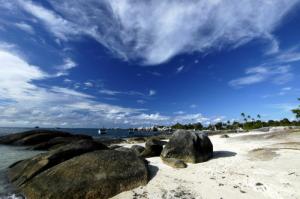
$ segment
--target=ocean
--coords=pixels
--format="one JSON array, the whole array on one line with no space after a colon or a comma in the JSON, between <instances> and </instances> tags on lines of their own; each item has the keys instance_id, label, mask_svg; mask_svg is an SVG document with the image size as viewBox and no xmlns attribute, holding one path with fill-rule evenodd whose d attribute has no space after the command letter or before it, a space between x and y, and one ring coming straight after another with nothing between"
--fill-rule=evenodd
<instances>
[{"instance_id":1,"label":"ocean","mask_svg":"<svg viewBox=\"0 0 300 199\"><path fill-rule=\"evenodd\" d=\"M27 150L23 147L15 147L0 145L0 199L8 199L15 198L13 199L20 198L13 194L14 192L6 177L6 174L8 166L20 160L29 158L42 152L38 151L33 151ZM59 129L54 129L67 132L75 134L83 134L92 136L96 138L123 138L132 137L145 136L149 136L157 134L157 132L137 132L129 133L129 130L125 129L107 129L107 134L103 135L98 135L98 129L84 128L63 128ZM0 127L0 136L15 133L21 132L34 129L35 128L10 128Z\"/></svg>"},{"instance_id":2,"label":"ocean","mask_svg":"<svg viewBox=\"0 0 300 199\"><path fill-rule=\"evenodd\" d=\"M151 136L157 134L157 132L150 132L140 131L130 132L130 134L128 129L108 129L106 130L107 134L101 135L97 134L99 129L89 128L62 128L56 129L48 128L46 129L53 130L57 130L71 133L76 134L82 134L91 136L97 138L125 138L132 137L147 136ZM8 134L21 132L29 130L33 130L35 128L22 128L16 127L18 128L8 127L0 127L0 136L6 135Z\"/></svg>"}]
</instances>

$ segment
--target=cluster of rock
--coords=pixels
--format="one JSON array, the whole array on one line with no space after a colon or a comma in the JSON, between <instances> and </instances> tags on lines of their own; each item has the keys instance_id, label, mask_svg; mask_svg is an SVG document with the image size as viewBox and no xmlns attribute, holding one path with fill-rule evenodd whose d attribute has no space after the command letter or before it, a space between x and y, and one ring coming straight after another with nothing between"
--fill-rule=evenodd
<instances>
[{"instance_id":1,"label":"cluster of rock","mask_svg":"<svg viewBox=\"0 0 300 199\"><path fill-rule=\"evenodd\" d=\"M8 170L8 177L11 183L20 191L29 198L33 199L38 198L109 198L121 192L145 185L147 184L150 176L149 172L148 163L145 158L160 156L164 163L176 168L183 168L187 166L186 163L196 163L206 161L213 156L213 147L207 135L203 133L179 131L175 132L168 142L162 141L159 137L130 139L131 144L135 141L139 143L145 140L145 147L138 145L134 145L130 148L127 148L115 145L108 147L100 142L95 140L91 137L83 135L73 135L65 132L44 130L35 130L22 133L5 136L0 138L0 144L20 146L27 146L31 149L38 150L48 150L34 157L17 162L10 166Z\"/></svg>"}]
</instances>

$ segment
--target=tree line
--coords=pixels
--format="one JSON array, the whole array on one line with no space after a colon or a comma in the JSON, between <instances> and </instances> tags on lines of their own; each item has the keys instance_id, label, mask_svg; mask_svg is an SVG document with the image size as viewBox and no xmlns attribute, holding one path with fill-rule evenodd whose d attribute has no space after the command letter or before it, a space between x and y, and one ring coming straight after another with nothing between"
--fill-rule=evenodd
<instances>
[{"instance_id":1,"label":"tree line","mask_svg":"<svg viewBox=\"0 0 300 199\"><path fill-rule=\"evenodd\" d=\"M300 126L300 104L299 107L290 111L292 111L293 115L294 113L297 120L291 121L289 119L285 118L281 120L276 120L262 121L261 118L262 118L260 114L257 114L256 117L253 117L244 113L241 113L242 121L243 122L235 121L219 122L215 124L211 124L207 126L203 126L201 123L187 124L182 124L178 123L170 127L173 129L197 130L235 130L239 129L250 130L266 127L287 126ZM300 101L300 98L297 99Z\"/></svg>"}]
</instances>

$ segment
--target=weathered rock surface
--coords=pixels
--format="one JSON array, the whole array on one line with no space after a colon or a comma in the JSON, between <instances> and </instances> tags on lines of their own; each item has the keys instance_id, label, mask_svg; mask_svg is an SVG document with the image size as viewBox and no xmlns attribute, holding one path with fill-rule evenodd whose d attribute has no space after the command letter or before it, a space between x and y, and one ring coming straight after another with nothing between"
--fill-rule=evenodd
<instances>
[{"instance_id":1,"label":"weathered rock surface","mask_svg":"<svg viewBox=\"0 0 300 199\"><path fill-rule=\"evenodd\" d=\"M40 154L32 158L21 161L14 164L10 166L8 173L8 177L11 182L17 186L21 186L22 185L44 171L58 164L81 154L97 150L108 149L105 145L95 142L91 140L79 140L81 141L74 142L56 149L57 150L52 150L46 153Z\"/></svg>"},{"instance_id":2,"label":"weathered rock surface","mask_svg":"<svg viewBox=\"0 0 300 199\"><path fill-rule=\"evenodd\" d=\"M12 145L21 146L32 146L36 145L36 149L47 149L52 146L55 145L55 138L59 138L61 143L67 143L71 140L69 139L71 138L75 140L86 139L93 139L89 136L83 135L74 135L70 133L59 131L50 130L36 129L37 130L33 130L20 133L7 135L2 137L0 137L0 144Z\"/></svg>"},{"instance_id":3,"label":"weathered rock surface","mask_svg":"<svg viewBox=\"0 0 300 199\"><path fill-rule=\"evenodd\" d=\"M93 140L90 138L84 138L77 136L74 136L70 137L56 137L48 141L37 144L29 148L29 149L34 150L52 150L59 147L70 143L79 141L80 140Z\"/></svg>"},{"instance_id":4,"label":"weathered rock surface","mask_svg":"<svg viewBox=\"0 0 300 199\"><path fill-rule=\"evenodd\" d=\"M145 158L151 157L160 156L161 153L163 149L163 141L162 143L159 139L155 138L150 138L146 141L145 145L145 149L141 154L142 157L147 157Z\"/></svg>"},{"instance_id":5,"label":"weathered rock surface","mask_svg":"<svg viewBox=\"0 0 300 199\"><path fill-rule=\"evenodd\" d=\"M219 137L221 138L228 138L230 137L226 134L224 134Z\"/></svg>"},{"instance_id":6,"label":"weathered rock surface","mask_svg":"<svg viewBox=\"0 0 300 199\"><path fill-rule=\"evenodd\" d=\"M132 144L138 143L142 143L146 142L146 138L144 137L132 137L127 139L127 143Z\"/></svg>"},{"instance_id":7,"label":"weathered rock surface","mask_svg":"<svg viewBox=\"0 0 300 199\"><path fill-rule=\"evenodd\" d=\"M172 158L164 158L162 159L165 164L170 166L174 168L186 168L187 166L187 164L183 161L178 159Z\"/></svg>"},{"instance_id":8,"label":"weathered rock surface","mask_svg":"<svg viewBox=\"0 0 300 199\"><path fill-rule=\"evenodd\" d=\"M139 156L142 156L140 155L144 152L145 148L145 147L138 145L134 145L130 148Z\"/></svg>"},{"instance_id":9,"label":"weathered rock surface","mask_svg":"<svg viewBox=\"0 0 300 199\"><path fill-rule=\"evenodd\" d=\"M164 159L173 158L184 161L185 162L193 163L197 163L206 161L212 157L213 155L213 146L210 140L206 134L198 132L182 131L176 131L173 135L169 141L165 146L161 154L161 157L164 161Z\"/></svg>"},{"instance_id":10,"label":"weathered rock surface","mask_svg":"<svg viewBox=\"0 0 300 199\"><path fill-rule=\"evenodd\" d=\"M149 176L146 161L140 158L133 152L125 152L113 150L101 150L84 154L66 161L42 172L20 187L23 193L30 199L38 199L42 198L47 199L58 199L62 198L67 199L97 199L95 198L104 199L109 198L121 192L129 190L147 184Z\"/></svg>"}]
</instances>

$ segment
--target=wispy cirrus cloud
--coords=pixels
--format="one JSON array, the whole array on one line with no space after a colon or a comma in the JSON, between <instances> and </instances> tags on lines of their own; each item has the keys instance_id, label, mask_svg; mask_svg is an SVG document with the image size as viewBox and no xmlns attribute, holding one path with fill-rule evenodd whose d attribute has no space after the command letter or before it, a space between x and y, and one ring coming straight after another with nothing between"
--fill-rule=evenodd
<instances>
[{"instance_id":1,"label":"wispy cirrus cloud","mask_svg":"<svg viewBox=\"0 0 300 199\"><path fill-rule=\"evenodd\" d=\"M282 84L286 83L292 79L293 78L293 74L291 71L291 67L288 65L282 65L280 66L259 66L246 69L245 74L245 76L232 80L229 83L230 86L238 88L241 87L245 86L259 83L267 81L269 81L276 84Z\"/></svg>"},{"instance_id":2,"label":"wispy cirrus cloud","mask_svg":"<svg viewBox=\"0 0 300 199\"><path fill-rule=\"evenodd\" d=\"M182 66L181 66L176 69L176 73L178 73L182 72L185 67L183 64Z\"/></svg>"},{"instance_id":3,"label":"wispy cirrus cloud","mask_svg":"<svg viewBox=\"0 0 300 199\"><path fill-rule=\"evenodd\" d=\"M141 60L143 64L153 65L162 63L181 53L202 52L210 50L218 50L224 48L235 48L257 38L263 39L270 42L270 47L269 52L274 53L278 51L279 47L278 42L272 33L290 11L300 0L281 0L273 1L249 0L212 1L190 0L187 1L175 0L158 1L160 0L147 1L125 0L121 2L116 0L105 0L101 1L89 0L80 0L76 1L68 0L59 3L54 0L48 0L55 10L50 10L45 8L38 4L28 0L17 0L18 3L22 9L31 14L42 22L50 32L61 39L67 41L83 35L91 37L109 49L116 55L126 60Z\"/></svg>"},{"instance_id":4,"label":"wispy cirrus cloud","mask_svg":"<svg viewBox=\"0 0 300 199\"><path fill-rule=\"evenodd\" d=\"M32 26L24 22L19 22L21 23L15 23L14 25L18 28L30 34L35 34L35 32Z\"/></svg>"},{"instance_id":5,"label":"wispy cirrus cloud","mask_svg":"<svg viewBox=\"0 0 300 199\"><path fill-rule=\"evenodd\" d=\"M277 58L276 56L276 61L280 62L285 63L297 62L300 61L300 51L299 46L298 46L291 48L278 54Z\"/></svg>"},{"instance_id":6,"label":"wispy cirrus cloud","mask_svg":"<svg viewBox=\"0 0 300 199\"><path fill-rule=\"evenodd\" d=\"M65 57L63 61L63 64L59 65L60 66L54 67L59 71L56 74L56 76L64 76L69 74L69 70L73 68L77 67L77 63L70 58L69 57Z\"/></svg>"},{"instance_id":7,"label":"wispy cirrus cloud","mask_svg":"<svg viewBox=\"0 0 300 199\"><path fill-rule=\"evenodd\" d=\"M142 109L126 107L101 102L93 95L72 89L54 85L47 85L39 86L37 83L38 81L56 77L45 72L38 66L32 65L16 52L15 45L11 45L6 43L0 43L0 61L1 65L0 82L0 126L47 126L51 127L55 126L78 127L98 127L103 125L112 127L119 126L129 126L133 125L138 126L160 124L170 124L174 121L174 117L163 115L159 112L153 113L148 113L146 109ZM70 83L73 80L66 80ZM88 80L85 84L90 83Z\"/></svg>"},{"instance_id":8,"label":"wispy cirrus cloud","mask_svg":"<svg viewBox=\"0 0 300 199\"><path fill-rule=\"evenodd\" d=\"M149 96L153 96L157 94L157 91L152 89L150 90L149 91Z\"/></svg>"}]
</instances>

